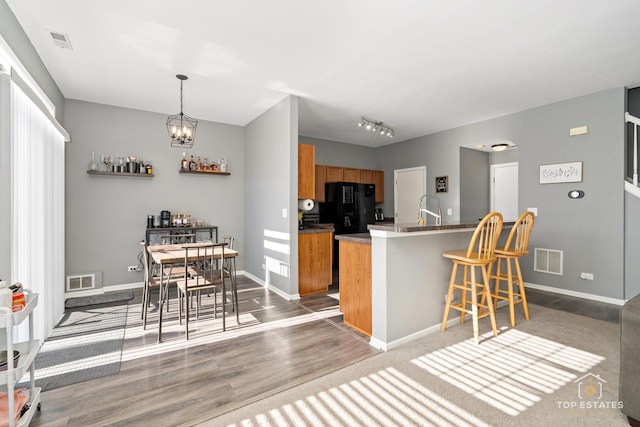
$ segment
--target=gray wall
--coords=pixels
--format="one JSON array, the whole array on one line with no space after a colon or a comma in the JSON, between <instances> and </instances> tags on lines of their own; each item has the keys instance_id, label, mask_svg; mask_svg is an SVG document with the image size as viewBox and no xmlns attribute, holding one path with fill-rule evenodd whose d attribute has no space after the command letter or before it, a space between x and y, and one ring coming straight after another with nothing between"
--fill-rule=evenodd
<instances>
[{"instance_id":1,"label":"gray wall","mask_svg":"<svg viewBox=\"0 0 640 427\"><path fill-rule=\"evenodd\" d=\"M449 175L449 195L442 197L444 210L453 207L457 212L460 187L458 179L459 147L478 141L505 139L512 141L519 146L519 210L523 211L529 207L537 207L539 212L531 239L531 247L564 250L564 275L558 276L533 272L533 255L522 259L523 272L526 281L548 287L619 299L624 298L624 193L622 184L624 175L624 128L625 88L617 88L517 113L380 148L378 154L385 162L385 177L395 169L427 164L429 191L434 176ZM539 185L538 180L539 164L583 161L583 183L555 184ZM589 134L577 137L568 137L570 127L589 125ZM568 199L567 194L570 189L582 189L587 196L578 200ZM385 190L385 206L393 202L393 187L388 181ZM580 272L594 273L595 280L587 281L579 279Z\"/></svg>"},{"instance_id":2,"label":"gray wall","mask_svg":"<svg viewBox=\"0 0 640 427\"><path fill-rule=\"evenodd\" d=\"M315 158L316 164L363 169L381 169L379 160L376 154L376 149L358 145L342 143L302 136L299 136L299 143L314 145L316 147Z\"/></svg>"},{"instance_id":3,"label":"gray wall","mask_svg":"<svg viewBox=\"0 0 640 427\"><path fill-rule=\"evenodd\" d=\"M64 125L64 109L65 99L55 82L44 65L41 59L12 12L5 0L0 0L0 33L5 40L28 71L41 88L47 95L56 107L56 118L60 123Z\"/></svg>"},{"instance_id":4,"label":"gray wall","mask_svg":"<svg viewBox=\"0 0 640 427\"><path fill-rule=\"evenodd\" d=\"M298 293L297 186L298 98L291 95L254 120L245 127L245 140L246 146L244 199L247 215L245 226L246 249L245 254L245 270L287 295L294 295ZM286 219L281 213L286 208Z\"/></svg>"},{"instance_id":5,"label":"gray wall","mask_svg":"<svg viewBox=\"0 0 640 427\"><path fill-rule=\"evenodd\" d=\"M218 157L226 158L230 176L186 175L177 173L183 150L171 147L165 125L166 115L73 100L66 100L66 129L71 133L73 142L67 145L66 158L66 272L72 274L102 271L104 286L142 282L142 273L127 272L127 265L138 265L139 241L145 238L146 217L150 214L160 215L161 210L186 213L219 226L219 238L226 234L235 236L238 249L242 253L244 249L244 135L242 127L203 121L198 122L197 136L192 150L185 150L188 156L194 154L214 160ZM112 176L93 176L85 173L93 151L98 159L105 153L115 157L135 156L152 162L155 177L143 178ZM243 269L243 257L238 258L238 269Z\"/></svg>"},{"instance_id":6,"label":"gray wall","mask_svg":"<svg viewBox=\"0 0 640 427\"><path fill-rule=\"evenodd\" d=\"M490 210L490 170L489 163L490 153L472 149L460 147L460 221L475 221L485 216Z\"/></svg>"}]
</instances>

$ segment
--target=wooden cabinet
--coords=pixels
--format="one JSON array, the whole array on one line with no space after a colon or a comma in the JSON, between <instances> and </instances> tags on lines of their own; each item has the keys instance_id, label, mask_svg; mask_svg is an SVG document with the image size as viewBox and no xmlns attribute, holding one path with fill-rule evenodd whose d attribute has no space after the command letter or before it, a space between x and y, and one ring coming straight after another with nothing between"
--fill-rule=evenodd
<instances>
[{"instance_id":1,"label":"wooden cabinet","mask_svg":"<svg viewBox=\"0 0 640 427\"><path fill-rule=\"evenodd\" d=\"M372 269L371 244L339 240L339 262L340 310L344 316L344 323L370 336L372 332L372 295L371 291L372 285L371 275Z\"/></svg>"},{"instance_id":2,"label":"wooden cabinet","mask_svg":"<svg viewBox=\"0 0 640 427\"><path fill-rule=\"evenodd\" d=\"M325 202L325 184L327 181L326 176L327 170L327 166L323 165L315 165L315 195L314 200L317 202Z\"/></svg>"},{"instance_id":3,"label":"wooden cabinet","mask_svg":"<svg viewBox=\"0 0 640 427\"><path fill-rule=\"evenodd\" d=\"M344 170L344 181L347 182L354 182L359 183L360 181L360 169L348 168L343 168Z\"/></svg>"},{"instance_id":4,"label":"wooden cabinet","mask_svg":"<svg viewBox=\"0 0 640 427\"><path fill-rule=\"evenodd\" d=\"M374 183L374 177L373 179L374 171L372 170L361 169L360 172L360 178L358 182L365 184L370 184Z\"/></svg>"},{"instance_id":5,"label":"wooden cabinet","mask_svg":"<svg viewBox=\"0 0 640 427\"><path fill-rule=\"evenodd\" d=\"M375 203L384 203L384 171L380 170L375 170L348 168L326 165L316 165L315 172L316 176L315 191L315 200L318 202L324 202L324 191L325 183L342 181L347 182L355 182L369 184L373 183L376 187L375 194Z\"/></svg>"},{"instance_id":6,"label":"wooden cabinet","mask_svg":"<svg viewBox=\"0 0 640 427\"><path fill-rule=\"evenodd\" d=\"M377 171L373 171L373 182L375 186L375 203L384 203L384 171L380 171L376 170Z\"/></svg>"},{"instance_id":7,"label":"wooden cabinet","mask_svg":"<svg viewBox=\"0 0 640 427\"><path fill-rule=\"evenodd\" d=\"M298 236L298 265L299 273L298 292L302 296L327 291L332 281L332 242L333 233L329 231L324 232L300 233Z\"/></svg>"},{"instance_id":8,"label":"wooden cabinet","mask_svg":"<svg viewBox=\"0 0 640 427\"><path fill-rule=\"evenodd\" d=\"M313 199L315 196L315 146L307 144L298 144L298 199Z\"/></svg>"},{"instance_id":9,"label":"wooden cabinet","mask_svg":"<svg viewBox=\"0 0 640 427\"><path fill-rule=\"evenodd\" d=\"M345 181L344 176L344 168L340 167L332 166L328 166L327 164L326 169L326 182L338 182Z\"/></svg>"}]
</instances>

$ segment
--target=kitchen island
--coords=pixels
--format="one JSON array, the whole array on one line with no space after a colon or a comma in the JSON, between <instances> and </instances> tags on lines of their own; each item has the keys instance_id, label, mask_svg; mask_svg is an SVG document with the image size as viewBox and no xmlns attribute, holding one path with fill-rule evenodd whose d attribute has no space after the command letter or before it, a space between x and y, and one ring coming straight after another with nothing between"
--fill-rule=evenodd
<instances>
[{"instance_id":1,"label":"kitchen island","mask_svg":"<svg viewBox=\"0 0 640 427\"><path fill-rule=\"evenodd\" d=\"M454 249L466 249L478 222L472 223L446 223L440 226L411 224L370 225L372 277L371 287L371 314L372 326L370 344L375 347L386 351L410 341L440 331L447 290L452 267L450 261L442 257L442 251ZM458 322L458 317L450 318L450 322Z\"/></svg>"}]
</instances>

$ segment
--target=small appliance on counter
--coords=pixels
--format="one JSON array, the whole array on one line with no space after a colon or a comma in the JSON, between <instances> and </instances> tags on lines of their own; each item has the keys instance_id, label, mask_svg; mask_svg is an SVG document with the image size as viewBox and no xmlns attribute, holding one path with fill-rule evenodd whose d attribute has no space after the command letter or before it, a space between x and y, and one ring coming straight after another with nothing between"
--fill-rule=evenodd
<instances>
[{"instance_id":1,"label":"small appliance on counter","mask_svg":"<svg viewBox=\"0 0 640 427\"><path fill-rule=\"evenodd\" d=\"M163 228L169 228L171 225L171 215L170 211L164 210L162 211L161 212L161 217L160 226Z\"/></svg>"},{"instance_id":2,"label":"small appliance on counter","mask_svg":"<svg viewBox=\"0 0 640 427\"><path fill-rule=\"evenodd\" d=\"M384 221L384 216L383 212L381 208L376 208L375 211L375 220L378 221Z\"/></svg>"}]
</instances>

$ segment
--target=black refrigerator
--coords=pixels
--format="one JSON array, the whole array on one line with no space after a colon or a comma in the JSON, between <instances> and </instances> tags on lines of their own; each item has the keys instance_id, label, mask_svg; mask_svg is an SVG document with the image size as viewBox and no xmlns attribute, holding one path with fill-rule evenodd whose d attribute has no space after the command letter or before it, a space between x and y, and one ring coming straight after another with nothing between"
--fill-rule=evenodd
<instances>
[{"instance_id":1,"label":"black refrigerator","mask_svg":"<svg viewBox=\"0 0 640 427\"><path fill-rule=\"evenodd\" d=\"M325 202L319 204L319 221L322 223L329 223L334 224L335 234L344 234L367 233L367 225L375 223L375 188L374 184L365 184L345 182L325 183ZM333 263L337 268L339 259L338 246L338 241L334 241L334 258Z\"/></svg>"},{"instance_id":2,"label":"black refrigerator","mask_svg":"<svg viewBox=\"0 0 640 427\"><path fill-rule=\"evenodd\" d=\"M375 186L372 184L365 184L345 182L325 183L325 202L320 204L319 208L320 220L321 223L334 223L336 234L343 234L362 233L367 232L367 225L375 223Z\"/></svg>"}]
</instances>

